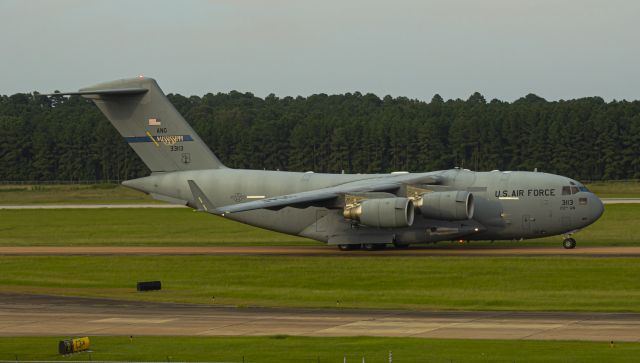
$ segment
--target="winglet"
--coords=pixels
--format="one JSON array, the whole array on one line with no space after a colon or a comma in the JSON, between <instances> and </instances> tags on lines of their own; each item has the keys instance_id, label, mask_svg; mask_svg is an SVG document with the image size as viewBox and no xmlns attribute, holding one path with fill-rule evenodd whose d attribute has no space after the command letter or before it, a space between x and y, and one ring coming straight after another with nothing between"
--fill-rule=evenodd
<instances>
[{"instance_id":1,"label":"winglet","mask_svg":"<svg viewBox=\"0 0 640 363\"><path fill-rule=\"evenodd\" d=\"M193 196L193 200L188 203L191 207L195 207L199 211L203 211L214 214L223 214L214 207L214 206L202 191L193 180L188 180L188 183Z\"/></svg>"}]
</instances>

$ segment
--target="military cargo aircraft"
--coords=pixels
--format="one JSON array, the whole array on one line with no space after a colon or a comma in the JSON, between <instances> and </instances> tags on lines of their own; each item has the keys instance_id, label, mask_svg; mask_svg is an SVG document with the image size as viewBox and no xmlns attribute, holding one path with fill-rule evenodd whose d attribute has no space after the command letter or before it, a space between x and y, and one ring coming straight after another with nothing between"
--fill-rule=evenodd
<instances>
[{"instance_id":1,"label":"military cargo aircraft","mask_svg":"<svg viewBox=\"0 0 640 363\"><path fill-rule=\"evenodd\" d=\"M171 104L154 79L142 77L102 83L73 92L51 94L56 95L79 95L92 100L152 172L150 176L124 181L123 185L149 194L157 199L172 203L187 205L198 210L274 231L305 237L335 245L342 250L359 249L373 250L392 245L399 249L414 244L443 241L500 240L529 239L563 234L563 246L568 249L577 246L573 233L595 222L603 212L603 203L581 183L568 177L539 172L503 171L475 172L458 168L420 173L394 172L387 174L334 174L232 169L224 166Z\"/></svg>"}]
</instances>

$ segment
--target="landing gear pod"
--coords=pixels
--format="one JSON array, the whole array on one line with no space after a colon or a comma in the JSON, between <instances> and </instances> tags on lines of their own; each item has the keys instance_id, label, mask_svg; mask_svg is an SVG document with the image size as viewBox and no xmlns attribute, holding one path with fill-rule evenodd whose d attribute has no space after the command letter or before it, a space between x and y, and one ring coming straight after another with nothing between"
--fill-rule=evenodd
<instances>
[{"instance_id":1,"label":"landing gear pod","mask_svg":"<svg viewBox=\"0 0 640 363\"><path fill-rule=\"evenodd\" d=\"M414 215L414 207L411 199L398 197L396 198L389 198L371 199L363 200L357 204L344 209L343 214L345 218L358 221L364 225L372 227L384 228L407 227L413 225Z\"/></svg>"},{"instance_id":2,"label":"landing gear pod","mask_svg":"<svg viewBox=\"0 0 640 363\"><path fill-rule=\"evenodd\" d=\"M424 217L443 220L467 220L473 218L474 210L474 198L472 193L465 191L449 191L447 192L436 192L423 194L416 200L415 204Z\"/></svg>"},{"instance_id":3,"label":"landing gear pod","mask_svg":"<svg viewBox=\"0 0 640 363\"><path fill-rule=\"evenodd\" d=\"M68 354L80 352L88 349L90 345L90 341L88 337L78 338L68 339L60 341L58 346L59 354L63 355Z\"/></svg>"}]
</instances>

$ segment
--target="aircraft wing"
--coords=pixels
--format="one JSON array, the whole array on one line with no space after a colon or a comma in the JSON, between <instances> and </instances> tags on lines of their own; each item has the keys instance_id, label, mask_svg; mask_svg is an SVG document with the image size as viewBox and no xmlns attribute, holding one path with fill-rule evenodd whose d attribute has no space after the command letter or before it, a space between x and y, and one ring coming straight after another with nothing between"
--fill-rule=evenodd
<instances>
[{"instance_id":1,"label":"aircraft wing","mask_svg":"<svg viewBox=\"0 0 640 363\"><path fill-rule=\"evenodd\" d=\"M404 183L412 181L412 178L406 176L402 178L396 177L384 177L372 179L368 179L346 183L336 186L268 198L216 208L214 213L224 215L224 214L241 212L259 209L271 209L284 207L299 204L321 203L334 199L345 193L368 192L375 192L392 191L397 189ZM435 183L439 180L436 176L425 178L424 175L417 178L420 183Z\"/></svg>"}]
</instances>

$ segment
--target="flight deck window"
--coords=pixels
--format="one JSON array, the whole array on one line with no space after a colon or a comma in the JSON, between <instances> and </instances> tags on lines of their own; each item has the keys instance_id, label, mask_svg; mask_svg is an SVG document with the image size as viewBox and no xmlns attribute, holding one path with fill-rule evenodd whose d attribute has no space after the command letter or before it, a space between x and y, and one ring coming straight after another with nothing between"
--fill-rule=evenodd
<instances>
[{"instance_id":1,"label":"flight deck window","mask_svg":"<svg viewBox=\"0 0 640 363\"><path fill-rule=\"evenodd\" d=\"M574 186L571 186L571 194L575 194L579 192L578 187Z\"/></svg>"},{"instance_id":2,"label":"flight deck window","mask_svg":"<svg viewBox=\"0 0 640 363\"><path fill-rule=\"evenodd\" d=\"M570 195L571 193L571 187L567 186L563 186L562 189L562 195Z\"/></svg>"},{"instance_id":3,"label":"flight deck window","mask_svg":"<svg viewBox=\"0 0 640 363\"><path fill-rule=\"evenodd\" d=\"M584 186L580 186L579 189L580 191L585 192L589 192L588 188Z\"/></svg>"}]
</instances>

